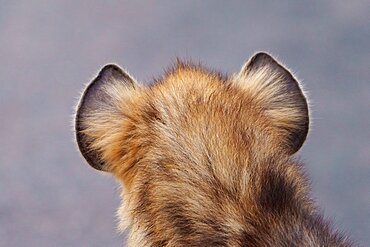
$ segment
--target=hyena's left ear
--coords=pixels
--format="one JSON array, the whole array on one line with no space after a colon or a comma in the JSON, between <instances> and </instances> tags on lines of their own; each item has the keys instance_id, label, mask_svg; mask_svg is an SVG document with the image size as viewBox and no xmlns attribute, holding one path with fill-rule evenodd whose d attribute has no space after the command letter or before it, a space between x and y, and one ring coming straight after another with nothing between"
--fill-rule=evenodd
<instances>
[{"instance_id":1,"label":"hyena's left ear","mask_svg":"<svg viewBox=\"0 0 370 247\"><path fill-rule=\"evenodd\" d=\"M75 130L76 138L80 151L90 166L98 170L108 171L107 156L111 157L115 156L114 152L120 155L120 151L110 147L117 142L122 141L119 136L121 132L122 124L126 110L128 111L127 103L139 86L131 76L116 65L111 64L103 67L96 78L88 85L83 94L78 105L75 120ZM119 143L116 143L118 147L120 147ZM107 153L108 147L110 154Z\"/></svg>"},{"instance_id":2,"label":"hyena's left ear","mask_svg":"<svg viewBox=\"0 0 370 247\"><path fill-rule=\"evenodd\" d=\"M258 101L266 113L272 120L273 125L282 134L284 143L288 149L288 152L292 154L298 151L305 141L309 127L309 117L307 101L302 91L298 82L288 70L267 53L261 52L251 57L244 65L239 73L234 79L240 86L251 94L253 98Z\"/></svg>"}]
</instances>

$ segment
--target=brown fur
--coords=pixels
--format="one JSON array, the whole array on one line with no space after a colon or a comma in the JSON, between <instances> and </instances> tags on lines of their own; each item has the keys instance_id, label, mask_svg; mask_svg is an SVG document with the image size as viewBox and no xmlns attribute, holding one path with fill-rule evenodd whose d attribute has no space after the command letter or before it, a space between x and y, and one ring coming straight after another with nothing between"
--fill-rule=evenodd
<instances>
[{"instance_id":1,"label":"brown fur","mask_svg":"<svg viewBox=\"0 0 370 247\"><path fill-rule=\"evenodd\" d=\"M308 110L307 103L298 83L290 72L265 53L259 53L250 59L238 74L226 77L198 66L180 62L161 79L149 86L141 85L125 72L113 65L106 66L85 92L79 105L76 120L76 134L80 150L92 167L112 173L123 185L122 205L119 210L120 228L129 230L129 246L352 246L344 237L334 232L326 221L321 218L309 196L309 188L301 166L292 156L303 144L308 130Z\"/></svg>"}]
</instances>

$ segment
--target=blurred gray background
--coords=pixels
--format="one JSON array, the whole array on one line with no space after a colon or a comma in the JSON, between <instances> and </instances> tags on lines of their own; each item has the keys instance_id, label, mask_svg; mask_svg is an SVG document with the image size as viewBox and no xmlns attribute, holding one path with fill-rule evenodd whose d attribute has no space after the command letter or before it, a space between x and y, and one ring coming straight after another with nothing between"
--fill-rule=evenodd
<instances>
[{"instance_id":1,"label":"blurred gray background","mask_svg":"<svg viewBox=\"0 0 370 247\"><path fill-rule=\"evenodd\" d=\"M201 61L207 66L229 74L238 71L243 62L256 51L266 50L278 57L302 79L309 93L312 105L313 127L308 140L299 154L306 163L307 170L312 179L313 194L326 215L363 246L370 245L370 1L284 1L269 3L262 1L116 1L40 1L29 0L8 1L0 0L0 246L122 246L123 237L115 233L115 211L119 203L119 189L113 178L95 171L88 166L77 151L72 130L72 114L79 94L85 85L105 63L115 62L125 67L139 80L149 82L179 57Z\"/></svg>"}]
</instances>

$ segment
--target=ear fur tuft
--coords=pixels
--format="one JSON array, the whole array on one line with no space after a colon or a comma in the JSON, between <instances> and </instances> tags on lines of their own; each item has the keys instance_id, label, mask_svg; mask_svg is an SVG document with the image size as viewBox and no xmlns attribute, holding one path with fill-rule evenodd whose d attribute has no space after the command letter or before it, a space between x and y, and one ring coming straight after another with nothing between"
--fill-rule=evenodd
<instances>
[{"instance_id":1,"label":"ear fur tuft","mask_svg":"<svg viewBox=\"0 0 370 247\"><path fill-rule=\"evenodd\" d=\"M260 103L265 112L272 120L274 125L286 135L285 142L291 154L297 152L303 144L307 135L309 127L309 117L307 101L302 91L298 82L290 72L282 65L276 61L273 57L266 53L260 52L251 57L242 68L238 75L234 76L234 81L243 89L252 95L252 97Z\"/></svg>"},{"instance_id":2,"label":"ear fur tuft","mask_svg":"<svg viewBox=\"0 0 370 247\"><path fill-rule=\"evenodd\" d=\"M100 170L106 170L106 165L103 160L101 150L106 142L105 138L107 130L111 130L117 127L117 120L121 118L118 116L123 110L124 103L138 86L135 80L126 72L114 64L108 64L102 68L97 77L88 85L83 94L78 105L75 120L75 128L76 138L80 151L88 163L94 168Z\"/></svg>"}]
</instances>

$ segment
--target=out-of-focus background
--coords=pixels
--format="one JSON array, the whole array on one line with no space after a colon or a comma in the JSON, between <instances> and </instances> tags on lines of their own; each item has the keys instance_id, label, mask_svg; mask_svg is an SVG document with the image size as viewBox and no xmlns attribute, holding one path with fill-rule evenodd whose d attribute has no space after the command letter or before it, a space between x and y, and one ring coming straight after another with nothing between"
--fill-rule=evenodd
<instances>
[{"instance_id":1,"label":"out-of-focus background","mask_svg":"<svg viewBox=\"0 0 370 247\"><path fill-rule=\"evenodd\" d=\"M207 66L229 74L238 71L243 62L256 51L266 50L278 57L302 78L310 96L312 107L313 127L307 142L299 154L306 163L307 170L312 179L313 194L325 214L363 246L370 245L370 1L276 1L269 3L262 1L86 1L50 1L20 0L16 1L0 1L0 246L122 246L124 237L115 233L115 211L119 203L119 189L113 178L97 172L88 166L78 152L74 140L71 123L74 106L84 86L105 63L115 62L125 67L140 81L149 82L179 57L201 61Z\"/></svg>"}]
</instances>

